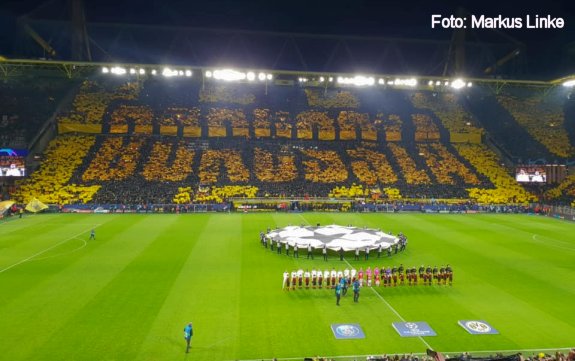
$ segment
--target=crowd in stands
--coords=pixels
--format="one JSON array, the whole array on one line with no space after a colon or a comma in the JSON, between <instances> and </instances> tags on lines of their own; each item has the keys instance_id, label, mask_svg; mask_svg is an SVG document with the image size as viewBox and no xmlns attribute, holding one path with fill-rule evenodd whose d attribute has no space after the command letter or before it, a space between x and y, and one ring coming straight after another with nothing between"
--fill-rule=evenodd
<instances>
[{"instance_id":1,"label":"crowd in stands","mask_svg":"<svg viewBox=\"0 0 575 361\"><path fill-rule=\"evenodd\" d=\"M425 158L426 164L439 183L444 184L456 184L456 180L451 176L454 175L463 178L465 184L479 185L480 183L479 179L471 170L462 163L451 153L447 149L443 144L434 142L435 143L421 143L417 145L418 150L420 155Z\"/></svg>"},{"instance_id":2,"label":"crowd in stands","mask_svg":"<svg viewBox=\"0 0 575 361\"><path fill-rule=\"evenodd\" d=\"M153 112L148 106L138 105L126 105L122 104L114 110L111 116L109 121L110 125L126 125L129 121L133 122L137 126L147 126L151 128L145 133L151 133L151 129L153 117Z\"/></svg>"},{"instance_id":3,"label":"crowd in stands","mask_svg":"<svg viewBox=\"0 0 575 361\"><path fill-rule=\"evenodd\" d=\"M228 198L238 194L268 197L301 196L305 197L354 195L361 192L365 197L388 199L445 197L470 198L487 202L525 202L536 198L514 181L497 157L487 147L456 143L450 145L440 135L443 127L452 132L481 131L472 115L460 105L460 100L453 94L420 92L402 97L392 96L393 100L368 96L360 91L302 88L286 91L276 90L286 98L278 99L252 86L210 84L188 88L182 83L171 83L156 91L157 80L130 82L119 79L109 81L86 80L79 86L66 111L60 114L59 121L119 127L109 133L122 133L121 137L105 135L85 138L88 145L76 153L80 160L68 172L68 176L57 180L60 187L100 187L95 197L100 200L124 198L141 202L189 202ZM538 116L546 116L553 124L562 125L561 113L549 106L531 102L527 110ZM571 182L546 192L553 199L574 198ZM215 187L254 187L248 192L225 188L222 193L197 192L200 184ZM41 181L35 178L24 183L19 197L32 195L31 183ZM65 136L54 141L62 147L80 148L77 141L67 141ZM59 198L66 202L79 202L78 190ZM560 136L551 136L554 142L565 143ZM149 189L153 183L163 189ZM133 129L134 136L122 127Z\"/></svg>"},{"instance_id":4,"label":"crowd in stands","mask_svg":"<svg viewBox=\"0 0 575 361\"><path fill-rule=\"evenodd\" d=\"M416 165L412 157L409 156L405 148L399 145L391 142L388 146L393 154L401 170L403 176L408 184L430 184L431 181L425 170L421 169L417 169Z\"/></svg>"},{"instance_id":5,"label":"crowd in stands","mask_svg":"<svg viewBox=\"0 0 575 361\"><path fill-rule=\"evenodd\" d=\"M480 203L495 204L518 203L523 203L537 201L537 198L520 186L504 167L498 162L498 158L496 154L486 146L481 144L454 144L455 148L458 150L459 154L469 161L479 172L488 177L495 187L494 189L476 187L468 189L470 197L477 200Z\"/></svg>"},{"instance_id":6,"label":"crowd in stands","mask_svg":"<svg viewBox=\"0 0 575 361\"><path fill-rule=\"evenodd\" d=\"M355 149L348 149L347 152L352 159L351 164L354 173L361 182L367 185L372 186L376 184L392 184L397 182L398 177L389 163L385 154L377 152L373 150L362 148Z\"/></svg>"},{"instance_id":7,"label":"crowd in stands","mask_svg":"<svg viewBox=\"0 0 575 361\"><path fill-rule=\"evenodd\" d=\"M86 170L82 176L82 180L86 182L93 181L121 181L133 175L140 157L140 150L144 142L143 138L134 138L110 137L103 142Z\"/></svg>"},{"instance_id":8,"label":"crowd in stands","mask_svg":"<svg viewBox=\"0 0 575 361\"><path fill-rule=\"evenodd\" d=\"M256 99L255 95L249 92L246 92L245 86L224 85L205 85L200 89L199 96L199 101L205 103L228 103L246 105L255 103Z\"/></svg>"},{"instance_id":9,"label":"crowd in stands","mask_svg":"<svg viewBox=\"0 0 575 361\"><path fill-rule=\"evenodd\" d=\"M483 134L483 129L477 123L470 113L468 112L458 103L456 94L450 93L444 93L416 92L411 98L413 105L417 108L431 110L440 120L445 128L454 133L460 133Z\"/></svg>"},{"instance_id":10,"label":"crowd in stands","mask_svg":"<svg viewBox=\"0 0 575 361\"><path fill-rule=\"evenodd\" d=\"M499 95L497 98L499 102L528 133L535 139L546 147L550 152L559 157L566 158L575 156L575 147L570 141L566 130L564 126L564 120L563 110L560 105L546 99L541 95L522 96L521 98L511 95Z\"/></svg>"},{"instance_id":11,"label":"crowd in stands","mask_svg":"<svg viewBox=\"0 0 575 361\"><path fill-rule=\"evenodd\" d=\"M199 179L201 184L215 184L223 182L246 183L250 180L250 173L242 159L241 153L237 150L231 149L218 150L210 149L202 152L201 162L199 168ZM222 172L222 167L225 167L225 172Z\"/></svg>"},{"instance_id":12,"label":"crowd in stands","mask_svg":"<svg viewBox=\"0 0 575 361\"><path fill-rule=\"evenodd\" d=\"M254 172L258 180L262 182L279 183L292 182L297 178L298 174L295 162L295 156L288 153L274 155L272 152L256 147L254 150Z\"/></svg>"},{"instance_id":13,"label":"crowd in stands","mask_svg":"<svg viewBox=\"0 0 575 361\"><path fill-rule=\"evenodd\" d=\"M192 166L195 154L194 150L189 149L187 145L181 141L177 143L175 153L172 157L173 147L172 143L156 141L153 146L150 156L142 171L142 176L149 181L157 181L176 182L185 180L192 172Z\"/></svg>"},{"instance_id":14,"label":"crowd in stands","mask_svg":"<svg viewBox=\"0 0 575 361\"><path fill-rule=\"evenodd\" d=\"M329 150L304 149L301 151L307 158L303 163L305 170L305 179L313 183L336 183L345 182L348 178L348 172L337 152Z\"/></svg>"},{"instance_id":15,"label":"crowd in stands","mask_svg":"<svg viewBox=\"0 0 575 361\"><path fill-rule=\"evenodd\" d=\"M305 89L305 93L309 107L327 108L325 109L334 108L358 108L360 105L358 98L348 91L338 90L340 91L323 91L316 89Z\"/></svg>"},{"instance_id":16,"label":"crowd in stands","mask_svg":"<svg viewBox=\"0 0 575 361\"><path fill-rule=\"evenodd\" d=\"M305 111L297 114L297 121L296 125L299 139L312 139L313 128L315 125L318 129L319 135L319 139L324 140L335 140L335 133L334 120L328 116L327 112L309 111Z\"/></svg>"},{"instance_id":17,"label":"crowd in stands","mask_svg":"<svg viewBox=\"0 0 575 361\"><path fill-rule=\"evenodd\" d=\"M110 104L114 100L134 100L138 97L141 87L138 82L110 83L99 82L92 80L85 80L81 85L79 90L75 97L70 111L59 116L59 121L67 123L101 124Z\"/></svg>"},{"instance_id":18,"label":"crowd in stands","mask_svg":"<svg viewBox=\"0 0 575 361\"><path fill-rule=\"evenodd\" d=\"M437 126L429 115L425 114L416 113L411 115L412 121L415 127L415 141L432 140L439 141L440 135L439 130Z\"/></svg>"},{"instance_id":19,"label":"crowd in stands","mask_svg":"<svg viewBox=\"0 0 575 361\"><path fill-rule=\"evenodd\" d=\"M25 204L33 198L36 198L42 202L51 204L84 203L92 201L95 194L102 187L98 184L90 185L80 185L73 182L69 182L75 170L84 160L87 155L89 150L94 144L94 138L86 136L74 136L70 137L62 137L54 139L50 144L45 154L45 159L39 170L33 173L17 190L11 197Z\"/></svg>"}]
</instances>

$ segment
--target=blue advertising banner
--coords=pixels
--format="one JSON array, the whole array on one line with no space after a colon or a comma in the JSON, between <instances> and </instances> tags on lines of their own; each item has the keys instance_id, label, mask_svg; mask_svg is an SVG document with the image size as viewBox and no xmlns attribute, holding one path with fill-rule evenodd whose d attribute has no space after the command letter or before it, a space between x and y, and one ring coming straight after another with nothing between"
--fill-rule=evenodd
<instances>
[{"instance_id":1,"label":"blue advertising banner","mask_svg":"<svg viewBox=\"0 0 575 361\"><path fill-rule=\"evenodd\" d=\"M461 326L471 334L498 334L500 333L489 324L485 321L481 320L459 320L458 323Z\"/></svg>"},{"instance_id":2,"label":"blue advertising banner","mask_svg":"<svg viewBox=\"0 0 575 361\"><path fill-rule=\"evenodd\" d=\"M393 322L392 324L395 329L400 335L402 337L415 337L436 336L436 332L425 322Z\"/></svg>"},{"instance_id":3,"label":"blue advertising banner","mask_svg":"<svg viewBox=\"0 0 575 361\"><path fill-rule=\"evenodd\" d=\"M350 339L365 338L365 335L359 324L331 324L331 328L334 334L337 339Z\"/></svg>"}]
</instances>

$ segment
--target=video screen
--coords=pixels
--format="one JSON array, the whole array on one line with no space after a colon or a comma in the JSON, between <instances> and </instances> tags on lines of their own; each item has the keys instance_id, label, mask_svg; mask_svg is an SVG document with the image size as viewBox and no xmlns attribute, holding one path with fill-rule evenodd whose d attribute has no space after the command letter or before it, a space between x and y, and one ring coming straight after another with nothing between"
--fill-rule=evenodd
<instances>
[{"instance_id":1,"label":"video screen","mask_svg":"<svg viewBox=\"0 0 575 361\"><path fill-rule=\"evenodd\" d=\"M516 168L516 181L522 183L547 183L547 178L546 174L545 167L535 166L521 166Z\"/></svg>"},{"instance_id":2,"label":"video screen","mask_svg":"<svg viewBox=\"0 0 575 361\"><path fill-rule=\"evenodd\" d=\"M25 151L11 149L7 148L2 148L4 149L0 149L0 177L22 177L26 176L25 157L27 152Z\"/></svg>"}]
</instances>

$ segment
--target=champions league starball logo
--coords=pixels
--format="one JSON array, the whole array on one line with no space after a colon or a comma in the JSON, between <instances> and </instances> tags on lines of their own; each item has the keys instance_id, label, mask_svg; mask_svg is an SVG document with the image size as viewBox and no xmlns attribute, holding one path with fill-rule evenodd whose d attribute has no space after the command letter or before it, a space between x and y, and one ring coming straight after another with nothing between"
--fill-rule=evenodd
<instances>
[{"instance_id":1,"label":"champions league starball logo","mask_svg":"<svg viewBox=\"0 0 575 361\"><path fill-rule=\"evenodd\" d=\"M409 329L413 330L418 329L418 325L415 323L411 322L407 322L406 324L405 322L405 327L407 327Z\"/></svg>"},{"instance_id":2,"label":"champions league starball logo","mask_svg":"<svg viewBox=\"0 0 575 361\"><path fill-rule=\"evenodd\" d=\"M360 331L357 326L349 325L341 325L336 328L336 333L342 336L347 337L352 337L358 335Z\"/></svg>"},{"instance_id":3,"label":"champions league starball logo","mask_svg":"<svg viewBox=\"0 0 575 361\"><path fill-rule=\"evenodd\" d=\"M487 333L491 331L491 327L488 325L482 322L478 321L469 321L465 323L466 327L476 332L483 333Z\"/></svg>"}]
</instances>

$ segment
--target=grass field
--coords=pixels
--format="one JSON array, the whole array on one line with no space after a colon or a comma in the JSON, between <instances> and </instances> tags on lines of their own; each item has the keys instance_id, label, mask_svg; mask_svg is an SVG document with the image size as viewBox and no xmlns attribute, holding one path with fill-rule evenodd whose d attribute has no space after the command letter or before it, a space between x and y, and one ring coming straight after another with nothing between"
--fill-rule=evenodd
<instances>
[{"instance_id":1,"label":"grass field","mask_svg":"<svg viewBox=\"0 0 575 361\"><path fill-rule=\"evenodd\" d=\"M321 213L293 214L248 214L144 215L39 215L0 222L0 360L218 360L287 358L300 359L307 355L339 356L423 352L428 346L441 352L554 349L575 346L575 224L552 219L523 215L328 214ZM410 240L406 251L388 258L354 261L352 255L343 263L332 254L327 263L319 256L312 261L300 256L298 260L263 249L259 242L259 232L269 227L318 222L365 226L405 233ZM298 268L345 268L348 262L355 267L391 265L452 264L455 276L454 285L363 289L359 304L354 304L349 293L336 308L333 290L299 290L287 292L281 289L283 271ZM391 326L392 321L426 321L437 333L437 337L401 338ZM336 340L330 328L331 323L360 323L367 337L363 340ZM486 320L501 333L497 335L470 335L456 321L467 319ZM191 352L186 355L182 329L189 320L195 325ZM88 241L89 231L96 226L96 241Z\"/></svg>"}]
</instances>

